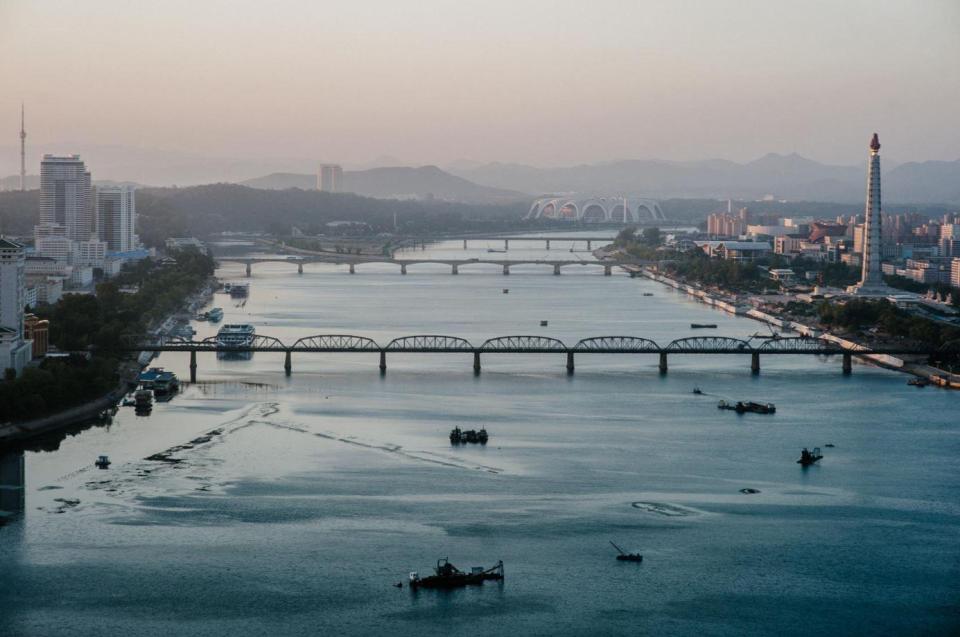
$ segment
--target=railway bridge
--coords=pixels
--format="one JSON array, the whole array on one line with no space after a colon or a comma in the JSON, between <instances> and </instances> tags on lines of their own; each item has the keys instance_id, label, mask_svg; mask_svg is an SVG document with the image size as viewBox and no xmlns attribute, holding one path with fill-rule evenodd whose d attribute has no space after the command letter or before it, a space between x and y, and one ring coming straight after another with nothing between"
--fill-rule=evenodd
<instances>
[{"instance_id":1,"label":"railway bridge","mask_svg":"<svg viewBox=\"0 0 960 637\"><path fill-rule=\"evenodd\" d=\"M190 381L197 382L197 353L210 352L226 357L257 352L284 353L284 372L291 375L293 354L325 353L378 355L381 374L387 372L387 355L424 353L437 354L472 354L474 373L481 373L481 356L507 354L539 354L556 355L565 359L567 373L574 373L576 355L657 355L661 374L668 373L668 358L673 355L737 355L750 358L750 369L753 374L760 374L760 356L788 355L841 356L843 374L851 373L853 356L868 358L880 355L911 355L931 358L960 355L960 341L954 341L938 349L907 347L843 347L832 341L808 337L787 337L757 341L721 336L685 337L661 345L650 339L637 336L603 336L584 338L571 345L553 337L530 335L515 335L494 337L475 344L461 337L441 335L417 335L398 337L383 345L368 337L345 334L320 334L300 338L290 344L272 336L256 335L247 345L229 346L218 343L216 337L194 340L172 338L132 344L124 349L128 351L181 352L190 354Z\"/></svg>"}]
</instances>

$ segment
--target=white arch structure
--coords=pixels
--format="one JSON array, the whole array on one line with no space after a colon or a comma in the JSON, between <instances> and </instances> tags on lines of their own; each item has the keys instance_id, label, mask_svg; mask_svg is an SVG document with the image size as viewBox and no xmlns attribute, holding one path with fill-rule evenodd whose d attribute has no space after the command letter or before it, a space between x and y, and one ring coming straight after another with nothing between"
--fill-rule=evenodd
<instances>
[{"instance_id":1,"label":"white arch structure","mask_svg":"<svg viewBox=\"0 0 960 637\"><path fill-rule=\"evenodd\" d=\"M559 197L546 197L535 200L531 206L525 218L534 219L566 220L573 222L598 223L639 223L649 221L666 221L666 216L656 200L642 198L609 196L605 197L573 198Z\"/></svg>"}]
</instances>

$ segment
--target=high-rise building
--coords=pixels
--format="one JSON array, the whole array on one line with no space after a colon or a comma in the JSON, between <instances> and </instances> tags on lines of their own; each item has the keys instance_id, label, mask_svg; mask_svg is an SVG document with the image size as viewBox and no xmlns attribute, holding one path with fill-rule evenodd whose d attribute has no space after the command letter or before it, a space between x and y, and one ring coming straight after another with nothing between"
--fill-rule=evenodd
<instances>
[{"instance_id":1,"label":"high-rise building","mask_svg":"<svg viewBox=\"0 0 960 637\"><path fill-rule=\"evenodd\" d=\"M880 144L875 132L869 146L868 170L862 257L862 273L860 282L847 290L858 295L870 296L887 295L889 291L884 284L881 266L882 246L882 212L881 205Z\"/></svg>"},{"instance_id":2,"label":"high-rise building","mask_svg":"<svg viewBox=\"0 0 960 637\"><path fill-rule=\"evenodd\" d=\"M114 187L96 187L96 210L97 226L100 240L106 242L108 250L112 252L125 252L135 249L137 245L135 230L136 221L135 192L134 188L129 186L118 186Z\"/></svg>"},{"instance_id":3,"label":"high-rise building","mask_svg":"<svg viewBox=\"0 0 960 637\"><path fill-rule=\"evenodd\" d=\"M340 192L342 184L343 173L341 165L331 164L320 165L318 173L317 189L326 192Z\"/></svg>"},{"instance_id":4,"label":"high-rise building","mask_svg":"<svg viewBox=\"0 0 960 637\"><path fill-rule=\"evenodd\" d=\"M940 226L940 237L939 241L940 249L940 255L944 257L960 257L960 224L951 223Z\"/></svg>"},{"instance_id":5,"label":"high-rise building","mask_svg":"<svg viewBox=\"0 0 960 637\"><path fill-rule=\"evenodd\" d=\"M88 241L95 229L91 177L79 155L62 156L44 155L41 165L40 225L59 225L64 227L67 238L74 241Z\"/></svg>"},{"instance_id":6,"label":"high-rise building","mask_svg":"<svg viewBox=\"0 0 960 637\"><path fill-rule=\"evenodd\" d=\"M23 338L24 297L25 291L25 255L23 246L0 236L0 365L1 371L12 368L18 375L31 357L31 344Z\"/></svg>"}]
</instances>

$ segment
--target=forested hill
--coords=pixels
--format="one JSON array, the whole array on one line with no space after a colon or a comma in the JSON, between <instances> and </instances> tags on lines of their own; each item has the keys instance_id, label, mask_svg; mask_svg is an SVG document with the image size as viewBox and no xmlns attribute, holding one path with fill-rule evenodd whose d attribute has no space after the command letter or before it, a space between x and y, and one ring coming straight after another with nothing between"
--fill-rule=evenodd
<instances>
[{"instance_id":1,"label":"forested hill","mask_svg":"<svg viewBox=\"0 0 960 637\"><path fill-rule=\"evenodd\" d=\"M526 204L504 205L476 205L442 202L402 201L368 198L355 195L291 189L281 191L263 190L232 184L213 184L183 188L146 188L137 190L138 233L148 246L159 246L170 236L205 236L224 231L269 232L288 235L293 225L308 233L321 233L325 224L332 221L357 221L369 224L375 232L393 231L394 213L401 229L409 232L484 229L492 222L500 224L518 221L526 211ZM0 231L12 235L29 236L37 220L39 207L39 190L23 192L0 192Z\"/></svg>"}]
</instances>

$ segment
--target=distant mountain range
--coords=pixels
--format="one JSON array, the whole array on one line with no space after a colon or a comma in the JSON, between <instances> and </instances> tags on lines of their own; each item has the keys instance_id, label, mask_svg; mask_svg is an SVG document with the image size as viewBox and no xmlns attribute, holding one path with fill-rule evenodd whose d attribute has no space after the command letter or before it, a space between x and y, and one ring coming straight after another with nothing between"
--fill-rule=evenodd
<instances>
[{"instance_id":1,"label":"distant mountain range","mask_svg":"<svg viewBox=\"0 0 960 637\"><path fill-rule=\"evenodd\" d=\"M427 199L432 198L463 203L499 203L529 199L530 195L505 189L480 185L444 171L435 166L416 167L388 167L354 171L344 171L341 190L369 197L408 199ZM281 189L296 188L307 190L316 190L316 175L292 173L274 173L266 176L242 181L242 185L263 189Z\"/></svg>"},{"instance_id":2,"label":"distant mountain range","mask_svg":"<svg viewBox=\"0 0 960 637\"><path fill-rule=\"evenodd\" d=\"M781 155L772 153L746 164L725 160L678 162L655 160L629 160L556 168L539 168L520 164L494 163L475 165L465 162L452 165L451 172L478 184L529 193L620 193L662 198L715 198L758 199L770 194L779 199L836 202L861 202L865 197L866 166L843 166L822 164L795 154ZM933 161L904 163L885 171L883 179L884 201L905 203L933 203L960 204L960 160L951 162Z\"/></svg>"}]
</instances>

